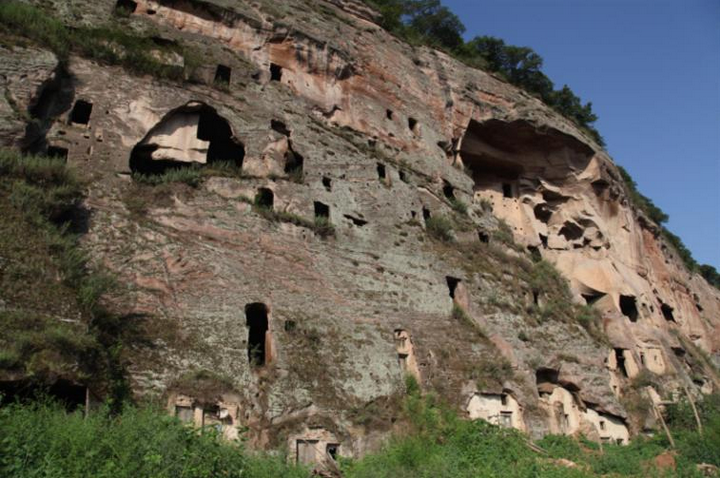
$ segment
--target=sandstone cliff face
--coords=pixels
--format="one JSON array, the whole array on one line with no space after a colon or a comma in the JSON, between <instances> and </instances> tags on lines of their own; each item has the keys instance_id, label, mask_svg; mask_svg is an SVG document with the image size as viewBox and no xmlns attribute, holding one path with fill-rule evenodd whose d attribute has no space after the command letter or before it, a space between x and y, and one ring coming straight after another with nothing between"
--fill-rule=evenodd
<instances>
[{"instance_id":1,"label":"sandstone cliff face","mask_svg":"<svg viewBox=\"0 0 720 478\"><path fill-rule=\"evenodd\" d=\"M652 411L629 407L639 395L654 401L715 390L720 382L707 357L718 363L720 292L686 270L651 222L630 205L614 163L597 144L538 100L482 71L474 70L437 51L407 46L376 26L376 13L354 0L313 1L137 0L127 28L195 46L202 54L202 67L187 84L158 81L73 57L69 66L72 77L54 78L56 62L50 53L28 48L3 49L0 136L5 144L21 146L26 125L20 112L32 110L45 126L47 145L88 176L91 225L84 241L98 264L113 270L125 287L113 306L124 313L143 315L153 343L137 347L127 356L136 395L163 395L172 411L199 424L217 423L230 429L247 425L257 446L289 445L303 461L313 461L310 441L346 455L360 455L390 431L406 372L416 376L424 389L437 391L463 413L526 430L532 434L583 432L596 438L621 440L654 426ZM570 282L572 301L599 310L606 338L590 333L575 320L556 320L554 295L526 278L538 255L556 266ZM153 187L136 183L130 172L153 173L180 164L209 165L216 160L241 166L243 177L212 177L196 188L180 185ZM115 1L77 2L59 8L68 22L97 23L112 19ZM178 377L204 371L227 377L232 385L200 396ZM424 229L427 218L454 217L458 225L452 244L432 239ZM281 217L328 217L336 233L324 238L300 221L269 221ZM517 247L497 240L510 230ZM75 117L78 100L90 118ZM467 215L457 212L457 202L468 204ZM260 197L265 214L249 203ZM639 383L649 370L658 377Z\"/></svg>"}]
</instances>

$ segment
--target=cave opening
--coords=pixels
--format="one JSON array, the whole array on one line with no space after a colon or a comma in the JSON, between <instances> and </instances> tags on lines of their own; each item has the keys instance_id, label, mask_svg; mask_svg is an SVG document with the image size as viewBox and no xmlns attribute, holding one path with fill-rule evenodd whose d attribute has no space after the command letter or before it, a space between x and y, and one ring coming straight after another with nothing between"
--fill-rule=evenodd
<instances>
[{"instance_id":1,"label":"cave opening","mask_svg":"<svg viewBox=\"0 0 720 478\"><path fill-rule=\"evenodd\" d=\"M676 322L673 312L674 310L672 307L667 304L663 302L661 302L661 311L665 320L671 322Z\"/></svg>"},{"instance_id":2,"label":"cave opening","mask_svg":"<svg viewBox=\"0 0 720 478\"><path fill-rule=\"evenodd\" d=\"M214 83L219 85L228 86L230 85L232 71L231 67L222 64L218 64L216 70L214 79Z\"/></svg>"},{"instance_id":3,"label":"cave opening","mask_svg":"<svg viewBox=\"0 0 720 478\"><path fill-rule=\"evenodd\" d=\"M332 190L332 182L330 178L326 176L323 176L322 181L322 183L325 189L329 192Z\"/></svg>"},{"instance_id":4,"label":"cave opening","mask_svg":"<svg viewBox=\"0 0 720 478\"><path fill-rule=\"evenodd\" d=\"M540 203L535 206L533 210L534 215L537 219L546 224L548 223L553 213L553 211L548 207L547 203Z\"/></svg>"},{"instance_id":5,"label":"cave opening","mask_svg":"<svg viewBox=\"0 0 720 478\"><path fill-rule=\"evenodd\" d=\"M271 121L271 129L284 136L289 137L291 133L291 132L285 123L279 120L273 119Z\"/></svg>"},{"instance_id":6,"label":"cave opening","mask_svg":"<svg viewBox=\"0 0 720 478\"><path fill-rule=\"evenodd\" d=\"M89 394L88 388L66 379L59 379L51 384L45 384L26 379L24 380L18 380L0 381L0 405L16 402L23 403L29 403L41 400L45 397L51 398L56 401L61 405L69 412L85 409Z\"/></svg>"},{"instance_id":7,"label":"cave opening","mask_svg":"<svg viewBox=\"0 0 720 478\"><path fill-rule=\"evenodd\" d=\"M582 296L588 306L591 306L598 302L601 299L606 296L606 294L595 290L582 294Z\"/></svg>"},{"instance_id":8,"label":"cave opening","mask_svg":"<svg viewBox=\"0 0 720 478\"><path fill-rule=\"evenodd\" d=\"M267 347L268 317L268 309L266 305L262 303L252 303L245 306L246 322L248 329L248 359L251 366L260 367L267 363Z\"/></svg>"},{"instance_id":9,"label":"cave opening","mask_svg":"<svg viewBox=\"0 0 720 478\"><path fill-rule=\"evenodd\" d=\"M422 212L424 221L426 221L427 222L431 217L432 216L430 211L428 208L424 207L423 206Z\"/></svg>"},{"instance_id":10,"label":"cave opening","mask_svg":"<svg viewBox=\"0 0 720 478\"><path fill-rule=\"evenodd\" d=\"M505 198L515 198L519 196L518 186L520 177L546 176L559 181L569 176L575 170L581 170L585 168L594 154L592 149L574 137L552 128L543 128L525 120L507 121L492 119L480 122L471 119L459 144L459 151L462 162L474 182L474 191L491 191ZM548 170L548 164L552 164L552 170Z\"/></svg>"},{"instance_id":11,"label":"cave opening","mask_svg":"<svg viewBox=\"0 0 720 478\"><path fill-rule=\"evenodd\" d=\"M303 176L304 162L304 157L292 148L292 143L289 142L287 150L285 154L285 159L284 172L289 176L291 180L297 181L301 181Z\"/></svg>"},{"instance_id":12,"label":"cave opening","mask_svg":"<svg viewBox=\"0 0 720 478\"><path fill-rule=\"evenodd\" d=\"M559 374L559 370L545 367L541 367L536 370L536 385L538 389L544 392L550 393L553 385L558 384Z\"/></svg>"},{"instance_id":13,"label":"cave opening","mask_svg":"<svg viewBox=\"0 0 720 478\"><path fill-rule=\"evenodd\" d=\"M334 461L336 461L338 457L339 453L340 445L335 443L328 443L326 446L326 454Z\"/></svg>"},{"instance_id":14,"label":"cave opening","mask_svg":"<svg viewBox=\"0 0 720 478\"><path fill-rule=\"evenodd\" d=\"M543 234L539 234L539 238L541 242L543 248L546 249L548 248L548 236Z\"/></svg>"},{"instance_id":15,"label":"cave opening","mask_svg":"<svg viewBox=\"0 0 720 478\"><path fill-rule=\"evenodd\" d=\"M451 200L455 199L454 187L447 181L443 180L443 194L447 199Z\"/></svg>"},{"instance_id":16,"label":"cave opening","mask_svg":"<svg viewBox=\"0 0 720 478\"><path fill-rule=\"evenodd\" d=\"M512 198L514 197L513 188L512 184L510 183L502 183L502 187L503 195L504 198Z\"/></svg>"},{"instance_id":17,"label":"cave opening","mask_svg":"<svg viewBox=\"0 0 720 478\"><path fill-rule=\"evenodd\" d=\"M240 143L234 140L231 128L228 122L220 116L210 107L201 109L198 125L197 134L197 139L210 142L207 152L207 163L210 164L214 162L226 162L231 163L237 167L241 167L245 153L244 146Z\"/></svg>"},{"instance_id":18,"label":"cave opening","mask_svg":"<svg viewBox=\"0 0 720 478\"><path fill-rule=\"evenodd\" d=\"M622 314L629 318L630 322L637 322L639 314L638 310L635 296L620 295L619 303Z\"/></svg>"},{"instance_id":19,"label":"cave opening","mask_svg":"<svg viewBox=\"0 0 720 478\"><path fill-rule=\"evenodd\" d=\"M385 165L381 163L377 163L377 171L378 177L381 181L386 179L386 169Z\"/></svg>"},{"instance_id":20,"label":"cave opening","mask_svg":"<svg viewBox=\"0 0 720 478\"><path fill-rule=\"evenodd\" d=\"M394 113L392 110L388 109L386 111L386 119L391 121L394 120Z\"/></svg>"},{"instance_id":21,"label":"cave opening","mask_svg":"<svg viewBox=\"0 0 720 478\"><path fill-rule=\"evenodd\" d=\"M542 259L542 255L539 248L535 246L529 245L526 247L530 254L531 258L532 261L536 263L540 262Z\"/></svg>"},{"instance_id":22,"label":"cave opening","mask_svg":"<svg viewBox=\"0 0 720 478\"><path fill-rule=\"evenodd\" d=\"M415 118L409 117L408 120L408 127L411 132L416 133L417 133L418 127L418 122Z\"/></svg>"},{"instance_id":23,"label":"cave opening","mask_svg":"<svg viewBox=\"0 0 720 478\"><path fill-rule=\"evenodd\" d=\"M93 105L91 102L83 100L77 100L74 105L69 117L70 123L86 125L89 123L92 111Z\"/></svg>"},{"instance_id":24,"label":"cave opening","mask_svg":"<svg viewBox=\"0 0 720 478\"><path fill-rule=\"evenodd\" d=\"M314 213L316 220L324 220L329 221L330 217L330 206L318 201L314 201Z\"/></svg>"},{"instance_id":25,"label":"cave opening","mask_svg":"<svg viewBox=\"0 0 720 478\"><path fill-rule=\"evenodd\" d=\"M129 15L135 12L137 8L137 2L130 0L117 0L116 5L116 11L121 12L127 12Z\"/></svg>"},{"instance_id":26,"label":"cave opening","mask_svg":"<svg viewBox=\"0 0 720 478\"><path fill-rule=\"evenodd\" d=\"M616 362L617 364L617 368L623 376L627 378L628 374L625 363L624 349L620 348L614 348Z\"/></svg>"},{"instance_id":27,"label":"cave opening","mask_svg":"<svg viewBox=\"0 0 720 478\"><path fill-rule=\"evenodd\" d=\"M148 132L144 139L133 148L129 163L132 173L153 174L162 174L168 171L194 166L210 165L214 163L225 163L241 169L245 154L244 145L235 138L228 121L217 113L215 109L205 104L193 102L170 112Z\"/></svg>"},{"instance_id":28,"label":"cave opening","mask_svg":"<svg viewBox=\"0 0 720 478\"><path fill-rule=\"evenodd\" d=\"M566 221L563 225L558 234L562 236L568 241L572 241L577 240L583 237L584 231L577 223L570 221Z\"/></svg>"},{"instance_id":29,"label":"cave opening","mask_svg":"<svg viewBox=\"0 0 720 478\"><path fill-rule=\"evenodd\" d=\"M485 244L489 244L490 240L490 236L486 231L482 230L478 230L478 238L481 243Z\"/></svg>"},{"instance_id":30,"label":"cave opening","mask_svg":"<svg viewBox=\"0 0 720 478\"><path fill-rule=\"evenodd\" d=\"M270 80L280 82L282 79L282 73L283 75L282 67L274 63L270 63Z\"/></svg>"},{"instance_id":31,"label":"cave opening","mask_svg":"<svg viewBox=\"0 0 720 478\"><path fill-rule=\"evenodd\" d=\"M455 299L456 291L458 286L462 281L461 279L450 276L446 276L446 281L448 288L449 292L449 296L453 299Z\"/></svg>"},{"instance_id":32,"label":"cave opening","mask_svg":"<svg viewBox=\"0 0 720 478\"><path fill-rule=\"evenodd\" d=\"M254 202L256 206L269 210L273 210L274 204L274 194L272 190L268 188L259 188L255 196Z\"/></svg>"},{"instance_id":33,"label":"cave opening","mask_svg":"<svg viewBox=\"0 0 720 478\"><path fill-rule=\"evenodd\" d=\"M58 159L65 161L67 161L68 156L69 152L67 148L56 146L48 146L47 151L47 155L49 158Z\"/></svg>"}]
</instances>

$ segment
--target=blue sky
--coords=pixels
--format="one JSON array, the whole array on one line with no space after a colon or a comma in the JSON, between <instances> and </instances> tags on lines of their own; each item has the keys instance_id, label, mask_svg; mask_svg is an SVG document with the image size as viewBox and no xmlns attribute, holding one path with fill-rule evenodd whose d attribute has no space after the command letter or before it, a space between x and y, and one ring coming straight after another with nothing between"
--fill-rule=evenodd
<instances>
[{"instance_id":1,"label":"blue sky","mask_svg":"<svg viewBox=\"0 0 720 478\"><path fill-rule=\"evenodd\" d=\"M680 236L699 262L711 264L720 270L720 0L442 0L444 4L459 16L467 28L466 39L479 35L497 36L512 44L531 47L544 58L544 70L559 88L566 83L585 101L591 101L599 120L596 125L606 141L608 150L615 160L627 169L639 185L639 189L670 216L668 228Z\"/></svg>"}]
</instances>

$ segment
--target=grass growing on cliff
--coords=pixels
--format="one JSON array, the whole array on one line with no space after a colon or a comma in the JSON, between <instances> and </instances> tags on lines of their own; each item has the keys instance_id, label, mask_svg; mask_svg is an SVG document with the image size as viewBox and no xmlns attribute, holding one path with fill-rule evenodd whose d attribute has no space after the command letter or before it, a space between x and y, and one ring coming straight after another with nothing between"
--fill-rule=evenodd
<instances>
[{"instance_id":1,"label":"grass growing on cliff","mask_svg":"<svg viewBox=\"0 0 720 478\"><path fill-rule=\"evenodd\" d=\"M118 403L128 393L119 361L120 336L129 330L132 321L108 314L100 300L113 287L113 280L104 274L94 271L79 241L86 215L81 206L83 186L71 171L59 160L42 157L26 157L9 150L0 149L0 332L0 347L3 351L0 362L0 372L50 383L59 377L78 382L101 381L109 395Z\"/></svg>"},{"instance_id":2,"label":"grass growing on cliff","mask_svg":"<svg viewBox=\"0 0 720 478\"><path fill-rule=\"evenodd\" d=\"M249 454L239 443L223 442L210 428L200 433L159 411L129 407L116 417L103 412L90 414L88 418L79 413L68 413L59 406L47 403L39 403L34 405L11 405L0 408L0 429L3 433L0 442L0 476L19 478L39 477L92 478L244 478L309 477L307 470L286 464L282 457Z\"/></svg>"},{"instance_id":3,"label":"grass growing on cliff","mask_svg":"<svg viewBox=\"0 0 720 478\"><path fill-rule=\"evenodd\" d=\"M6 306L0 311L0 344L5 356L0 365L4 369L33 375L50 376L72 372L83 357L91 353L97 346L93 337L87 333L83 316L87 317L102 291L102 280L87 273L87 257L77 249L77 237L68 230L67 221L71 221L82 196L82 188L75 176L58 160L39 157L24 157L7 150L0 150L0 297Z\"/></svg>"},{"instance_id":4,"label":"grass growing on cliff","mask_svg":"<svg viewBox=\"0 0 720 478\"><path fill-rule=\"evenodd\" d=\"M182 80L189 76L199 65L199 56L191 49L178 45L158 44L150 38L141 37L129 34L127 28L117 25L94 28L82 27L70 29L57 19L37 7L12 0L0 3L0 33L28 39L39 46L48 48L56 54L62 63L66 63L71 53L112 65L119 65L131 72L174 80ZM180 58L181 62L177 64L170 58Z\"/></svg>"},{"instance_id":5,"label":"grass growing on cliff","mask_svg":"<svg viewBox=\"0 0 720 478\"><path fill-rule=\"evenodd\" d=\"M426 229L431 236L441 241L448 242L452 242L454 239L453 228L453 224L452 220L445 216L440 215L436 215L426 219Z\"/></svg>"}]
</instances>

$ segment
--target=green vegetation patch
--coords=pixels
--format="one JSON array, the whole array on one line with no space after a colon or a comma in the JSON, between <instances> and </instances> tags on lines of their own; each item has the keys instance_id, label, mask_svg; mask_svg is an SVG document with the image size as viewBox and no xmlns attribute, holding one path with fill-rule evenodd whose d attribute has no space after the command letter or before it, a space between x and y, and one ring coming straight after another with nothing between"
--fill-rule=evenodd
<instances>
[{"instance_id":1,"label":"green vegetation patch","mask_svg":"<svg viewBox=\"0 0 720 478\"><path fill-rule=\"evenodd\" d=\"M139 74L146 74L161 78L180 81L188 77L199 66L200 58L196 52L186 47L175 44L159 44L150 38L136 36L129 33L127 27L116 25L93 28L81 27L72 29L39 8L12 0L0 3L0 33L29 39L40 46L48 48L55 53L63 64L67 62L69 55L73 53L107 64L121 66L129 71Z\"/></svg>"},{"instance_id":2,"label":"green vegetation patch","mask_svg":"<svg viewBox=\"0 0 720 478\"><path fill-rule=\"evenodd\" d=\"M12 405L0 408L0 428L3 432L0 442L0 476L19 478L46 476L69 478L146 478L244 478L309 477L309 471L287 464L284 457L249 453L238 443L225 442L210 428L200 433L159 411L129 407L117 416L109 415L106 410L91 414L85 419L81 413L67 413L57 405L42 403L28 406Z\"/></svg>"}]
</instances>

